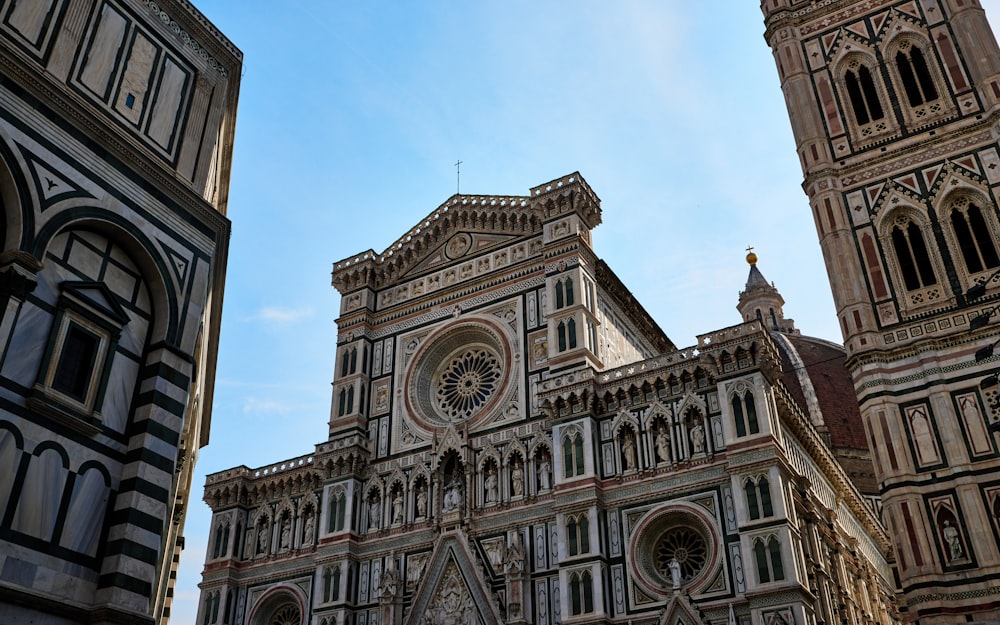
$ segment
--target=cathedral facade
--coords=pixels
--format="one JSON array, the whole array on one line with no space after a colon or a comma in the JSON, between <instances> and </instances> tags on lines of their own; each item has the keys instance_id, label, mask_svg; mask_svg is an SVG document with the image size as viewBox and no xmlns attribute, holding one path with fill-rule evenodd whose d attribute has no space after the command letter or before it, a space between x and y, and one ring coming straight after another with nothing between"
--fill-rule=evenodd
<instances>
[{"instance_id":1,"label":"cathedral facade","mask_svg":"<svg viewBox=\"0 0 1000 625\"><path fill-rule=\"evenodd\" d=\"M0 2L0 311L0 617L4 623L163 623L169 612L194 461L207 441L230 224L225 215L242 54L186 1L179 0L11 0Z\"/></svg>"},{"instance_id":2,"label":"cathedral facade","mask_svg":"<svg viewBox=\"0 0 1000 625\"><path fill-rule=\"evenodd\" d=\"M879 519L873 472L855 403L842 401L851 388L840 346L802 336L782 314L781 297L753 264L738 307L746 322L700 335L695 346L677 348L591 247L591 231L602 221L598 197L577 173L514 197L454 195L381 254L370 250L335 264L332 282L341 294L336 370L328 437L306 455L257 469L239 467L208 476L204 497L213 510L212 533L203 579L199 623L399 625L533 623L810 623L837 622L896 624L889 538Z\"/></svg>"}]
</instances>

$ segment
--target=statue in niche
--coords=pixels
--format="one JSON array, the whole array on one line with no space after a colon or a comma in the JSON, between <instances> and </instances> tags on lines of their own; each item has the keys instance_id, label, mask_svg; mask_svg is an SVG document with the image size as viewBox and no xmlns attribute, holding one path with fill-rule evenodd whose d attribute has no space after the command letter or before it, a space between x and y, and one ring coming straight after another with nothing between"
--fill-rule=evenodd
<instances>
[{"instance_id":1,"label":"statue in niche","mask_svg":"<svg viewBox=\"0 0 1000 625\"><path fill-rule=\"evenodd\" d=\"M489 466L486 471L485 484L485 501L488 503L495 503L498 498L498 480L496 470L491 466Z\"/></svg>"},{"instance_id":2,"label":"statue in niche","mask_svg":"<svg viewBox=\"0 0 1000 625\"><path fill-rule=\"evenodd\" d=\"M949 549L949 561L952 562L963 558L964 554L957 528L951 524L950 520L944 519L942 529L942 535Z\"/></svg>"},{"instance_id":3,"label":"statue in niche","mask_svg":"<svg viewBox=\"0 0 1000 625\"><path fill-rule=\"evenodd\" d=\"M626 429L622 431L621 438L621 443L623 466L623 470L632 470L636 468L636 457L635 442L633 437L631 431Z\"/></svg>"},{"instance_id":4,"label":"statue in niche","mask_svg":"<svg viewBox=\"0 0 1000 625\"><path fill-rule=\"evenodd\" d=\"M380 515L380 501L377 495L373 495L371 500L369 503L369 529L376 529L379 527Z\"/></svg>"},{"instance_id":5,"label":"statue in niche","mask_svg":"<svg viewBox=\"0 0 1000 625\"><path fill-rule=\"evenodd\" d=\"M544 454L541 459L538 469L538 481L540 490L549 490L551 487L551 463L548 456Z\"/></svg>"},{"instance_id":6,"label":"statue in niche","mask_svg":"<svg viewBox=\"0 0 1000 625\"><path fill-rule=\"evenodd\" d=\"M443 503L443 509L442 511L447 513L456 511L460 508L462 501L461 489L459 483L458 478L454 478L449 484L445 493Z\"/></svg>"},{"instance_id":7,"label":"statue in niche","mask_svg":"<svg viewBox=\"0 0 1000 625\"><path fill-rule=\"evenodd\" d=\"M247 558L253 555L253 550L254 544L252 527L248 526L245 533L244 558Z\"/></svg>"},{"instance_id":8,"label":"statue in niche","mask_svg":"<svg viewBox=\"0 0 1000 625\"><path fill-rule=\"evenodd\" d=\"M705 437L703 425L699 421L691 430L690 435L693 453L696 454L704 453L705 449Z\"/></svg>"},{"instance_id":9,"label":"statue in niche","mask_svg":"<svg viewBox=\"0 0 1000 625\"><path fill-rule=\"evenodd\" d=\"M392 504L393 516L392 523L397 524L402 523L403 519L403 498L401 490L397 490L392 500Z\"/></svg>"},{"instance_id":10,"label":"statue in niche","mask_svg":"<svg viewBox=\"0 0 1000 625\"><path fill-rule=\"evenodd\" d=\"M426 490L422 482L417 486L416 497L416 516L419 518L426 517L427 513L427 499Z\"/></svg>"},{"instance_id":11,"label":"statue in niche","mask_svg":"<svg viewBox=\"0 0 1000 625\"><path fill-rule=\"evenodd\" d=\"M314 538L314 516L311 509L306 512L302 543L307 545L312 543Z\"/></svg>"},{"instance_id":12,"label":"statue in niche","mask_svg":"<svg viewBox=\"0 0 1000 625\"><path fill-rule=\"evenodd\" d=\"M498 539L485 545L486 552L490 561L491 565L495 568L501 565L503 561L503 549L501 541Z\"/></svg>"},{"instance_id":13,"label":"statue in niche","mask_svg":"<svg viewBox=\"0 0 1000 625\"><path fill-rule=\"evenodd\" d=\"M412 588L417 585L422 578L427 559L427 555L421 555L417 556L412 556L407 560L406 583L408 588Z\"/></svg>"},{"instance_id":14,"label":"statue in niche","mask_svg":"<svg viewBox=\"0 0 1000 625\"><path fill-rule=\"evenodd\" d=\"M258 553L266 553L268 540L267 534L268 532L268 523L266 518L260 520L258 527Z\"/></svg>"},{"instance_id":15,"label":"statue in niche","mask_svg":"<svg viewBox=\"0 0 1000 625\"><path fill-rule=\"evenodd\" d=\"M289 516L284 516L281 521L280 546L281 549L288 549L290 546L290 541L291 533L290 528L291 522Z\"/></svg>"},{"instance_id":16,"label":"statue in niche","mask_svg":"<svg viewBox=\"0 0 1000 625\"><path fill-rule=\"evenodd\" d=\"M657 431L655 439L655 448L660 462L670 462L670 439L665 425L661 425Z\"/></svg>"},{"instance_id":17,"label":"statue in niche","mask_svg":"<svg viewBox=\"0 0 1000 625\"><path fill-rule=\"evenodd\" d=\"M524 476L522 464L519 458L515 457L512 466L511 474L512 486L512 493L514 497L521 497L524 493Z\"/></svg>"},{"instance_id":18,"label":"statue in niche","mask_svg":"<svg viewBox=\"0 0 1000 625\"><path fill-rule=\"evenodd\" d=\"M382 574L380 582L380 594L383 599L392 599L397 593L399 578L395 568L394 558L391 554L385 571Z\"/></svg>"}]
</instances>

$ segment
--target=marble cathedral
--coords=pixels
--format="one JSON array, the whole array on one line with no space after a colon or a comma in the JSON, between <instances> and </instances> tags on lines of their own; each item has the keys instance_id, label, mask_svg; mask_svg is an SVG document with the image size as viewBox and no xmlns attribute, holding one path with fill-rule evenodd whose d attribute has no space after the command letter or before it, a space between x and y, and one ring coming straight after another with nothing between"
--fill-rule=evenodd
<instances>
[{"instance_id":1,"label":"marble cathedral","mask_svg":"<svg viewBox=\"0 0 1000 625\"><path fill-rule=\"evenodd\" d=\"M208 437L230 223L225 215L242 54L185 0L0 0L0 390L0 623L162 624L169 614L194 461Z\"/></svg>"},{"instance_id":2,"label":"marble cathedral","mask_svg":"<svg viewBox=\"0 0 1000 625\"><path fill-rule=\"evenodd\" d=\"M309 454L257 469L239 467L209 476L204 497L215 513L201 599L200 623L383 625L614 623L779 625L1000 623L1000 413L997 378L1000 296L1000 150L1000 52L978 0L762 0L766 41L772 47L844 336L844 347L802 336L783 314L783 300L749 255L750 273L737 305L743 323L702 334L686 349L675 346L591 248L591 231L602 221L598 198L578 173L538 186L522 197L454 195L383 252L368 251L335 264L332 283L342 295L329 436Z\"/></svg>"},{"instance_id":3,"label":"marble cathedral","mask_svg":"<svg viewBox=\"0 0 1000 625\"><path fill-rule=\"evenodd\" d=\"M211 543L203 578L200 623L399 625L533 623L739 623L896 622L889 538L879 520L874 476L858 412L840 346L802 336L783 314L783 299L753 263L738 306L745 322L701 335L696 345L679 350L591 247L591 230L601 222L600 200L579 174L568 175L516 197L454 195L383 252L367 251L335 264L332 281L342 296L329 438L307 455L257 469L240 467L208 476L205 498L214 511Z\"/></svg>"}]
</instances>

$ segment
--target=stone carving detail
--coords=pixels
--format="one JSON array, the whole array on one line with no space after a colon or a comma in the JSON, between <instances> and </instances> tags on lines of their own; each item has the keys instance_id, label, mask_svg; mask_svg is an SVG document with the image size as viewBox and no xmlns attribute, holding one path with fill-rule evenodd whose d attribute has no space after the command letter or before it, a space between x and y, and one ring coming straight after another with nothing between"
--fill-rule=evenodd
<instances>
[{"instance_id":1,"label":"stone carving detail","mask_svg":"<svg viewBox=\"0 0 1000 625\"><path fill-rule=\"evenodd\" d=\"M420 625L471 625L479 623L478 613L470 593L464 582L456 565L452 561L442 577L442 581L420 621Z\"/></svg>"}]
</instances>

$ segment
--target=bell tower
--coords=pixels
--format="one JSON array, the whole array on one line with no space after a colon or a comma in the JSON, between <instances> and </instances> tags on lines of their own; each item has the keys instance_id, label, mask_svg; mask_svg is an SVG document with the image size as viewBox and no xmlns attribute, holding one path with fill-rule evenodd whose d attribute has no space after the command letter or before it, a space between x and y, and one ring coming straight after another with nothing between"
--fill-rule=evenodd
<instances>
[{"instance_id":1,"label":"bell tower","mask_svg":"<svg viewBox=\"0 0 1000 625\"><path fill-rule=\"evenodd\" d=\"M998 620L1000 600L1000 461L997 438L1000 425L995 373L1000 362L989 347L1000 338L1000 323L992 322L1000 300L1000 216L997 199L1000 188L1000 51L978 0L763 0L761 7L789 113L807 193L824 257L883 501L883 519L894 540L896 563L904 596L901 608L905 619L923 624Z\"/></svg>"}]
</instances>

